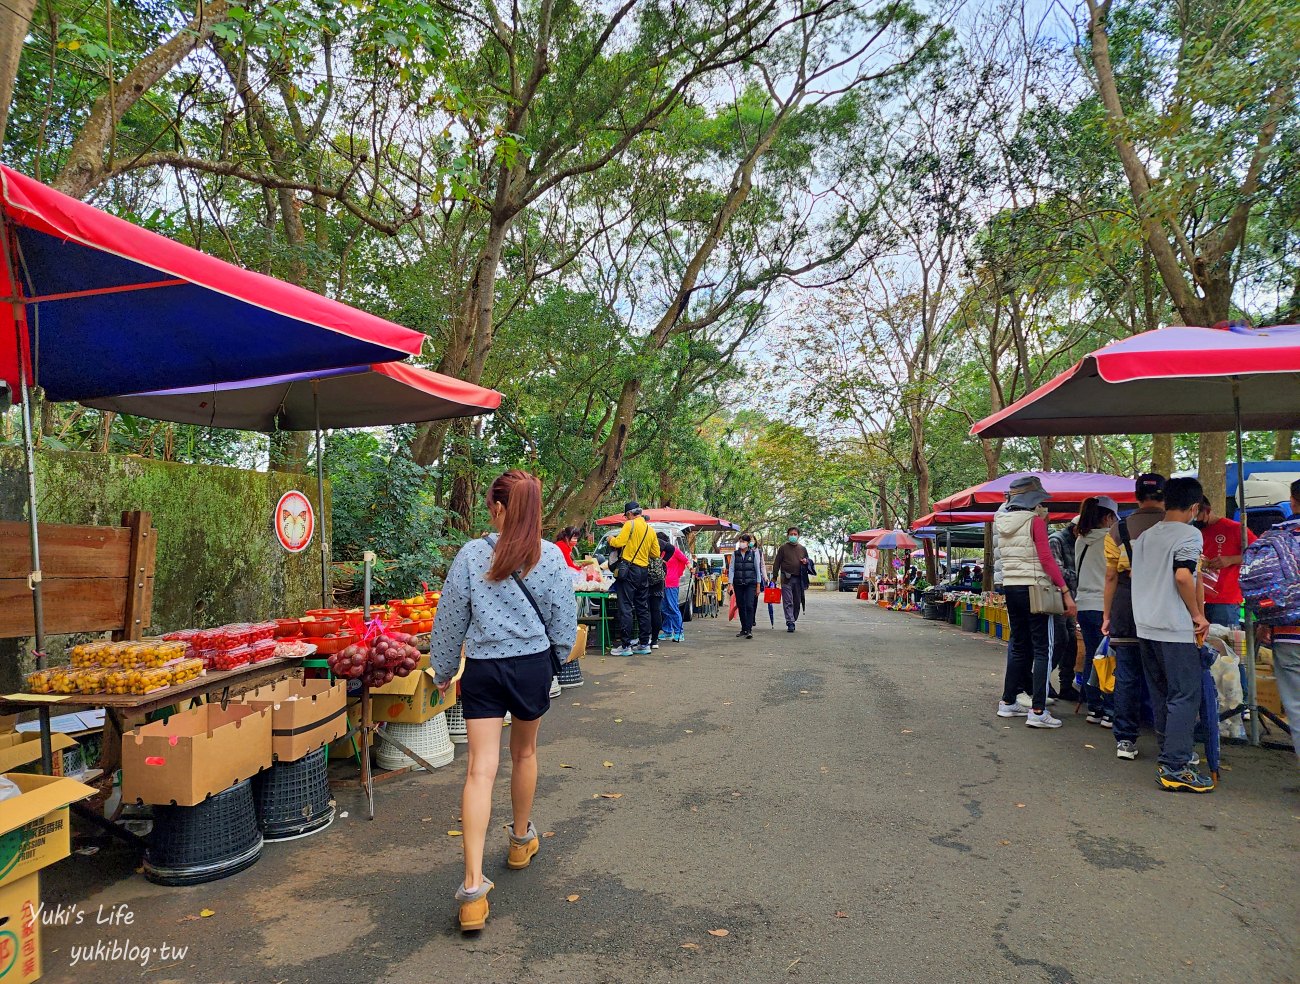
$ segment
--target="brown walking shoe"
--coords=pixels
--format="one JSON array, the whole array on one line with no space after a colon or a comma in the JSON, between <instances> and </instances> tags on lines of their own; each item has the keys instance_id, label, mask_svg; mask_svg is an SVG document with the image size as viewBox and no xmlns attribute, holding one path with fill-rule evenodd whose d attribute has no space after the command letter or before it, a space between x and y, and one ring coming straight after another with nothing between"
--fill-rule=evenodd
<instances>
[{"instance_id":1,"label":"brown walking shoe","mask_svg":"<svg viewBox=\"0 0 1300 984\"><path fill-rule=\"evenodd\" d=\"M463 885L456 891L456 898L460 901L459 912L459 927L462 932L482 930L485 926L490 910L488 894L495 885L485 878L475 893L466 893Z\"/></svg>"},{"instance_id":2,"label":"brown walking shoe","mask_svg":"<svg viewBox=\"0 0 1300 984\"><path fill-rule=\"evenodd\" d=\"M510 869L520 870L529 866L532 859L539 851L539 837L531 820L528 826L526 835L522 838L516 836L513 832L513 826L508 826L510 844L507 865Z\"/></svg>"}]
</instances>

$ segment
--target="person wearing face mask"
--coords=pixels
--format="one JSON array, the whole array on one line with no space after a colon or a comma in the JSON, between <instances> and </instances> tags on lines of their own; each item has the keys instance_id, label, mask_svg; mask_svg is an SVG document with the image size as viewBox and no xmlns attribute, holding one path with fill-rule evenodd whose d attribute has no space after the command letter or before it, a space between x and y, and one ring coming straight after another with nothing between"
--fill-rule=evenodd
<instances>
[{"instance_id":1,"label":"person wearing face mask","mask_svg":"<svg viewBox=\"0 0 1300 984\"><path fill-rule=\"evenodd\" d=\"M794 632L800 612L804 605L804 597L808 577L812 570L812 562L807 550L799 541L800 533L798 527L791 526L787 532L787 541L779 547L773 561L773 579L779 576L782 593L783 610L788 632Z\"/></svg>"},{"instance_id":2,"label":"person wearing face mask","mask_svg":"<svg viewBox=\"0 0 1300 984\"><path fill-rule=\"evenodd\" d=\"M1239 574L1244 551L1241 526L1237 521L1215 516L1208 498L1203 497L1194 525L1201 531L1205 564L1205 615L1209 622L1235 629L1240 627L1243 598L1240 585ZM1248 530L1246 546L1258 539Z\"/></svg>"},{"instance_id":3,"label":"person wearing face mask","mask_svg":"<svg viewBox=\"0 0 1300 984\"><path fill-rule=\"evenodd\" d=\"M759 595L766 577L765 565L761 553L753 544L750 534L741 534L736 551L729 558L728 579L735 600L741 628L736 637L752 639Z\"/></svg>"}]
</instances>

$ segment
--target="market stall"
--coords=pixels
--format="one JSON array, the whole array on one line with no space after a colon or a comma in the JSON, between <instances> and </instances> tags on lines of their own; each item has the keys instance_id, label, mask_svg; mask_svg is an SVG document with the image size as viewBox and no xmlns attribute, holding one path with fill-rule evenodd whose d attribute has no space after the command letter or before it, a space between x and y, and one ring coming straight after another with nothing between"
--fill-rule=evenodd
<instances>
[{"instance_id":1,"label":"market stall","mask_svg":"<svg viewBox=\"0 0 1300 984\"><path fill-rule=\"evenodd\" d=\"M1300 326L1278 326L1256 331L1238 324L1222 328L1168 327L1116 341L1085 356L1080 362L1007 408L973 425L972 435L984 439L1016 436L1235 431L1237 502L1246 502L1242 430L1289 429L1300 425L1300 408L1295 399L1300 382ZM1251 743L1260 742L1258 705L1259 685L1253 615L1247 608L1245 625L1247 694ZM1246 511L1241 511L1242 537L1246 537Z\"/></svg>"},{"instance_id":2,"label":"market stall","mask_svg":"<svg viewBox=\"0 0 1300 984\"><path fill-rule=\"evenodd\" d=\"M67 632L66 626L45 623L30 389L38 384L55 401L91 399L170 386L207 384L284 371L318 370L390 360L420 353L425 336L304 289L232 265L117 218L0 165L0 278L9 313L9 324L0 324L0 380L21 408L21 425L26 461L30 542L26 557L37 667L44 668L45 631ZM40 709L44 768L50 769L48 709Z\"/></svg>"}]
</instances>

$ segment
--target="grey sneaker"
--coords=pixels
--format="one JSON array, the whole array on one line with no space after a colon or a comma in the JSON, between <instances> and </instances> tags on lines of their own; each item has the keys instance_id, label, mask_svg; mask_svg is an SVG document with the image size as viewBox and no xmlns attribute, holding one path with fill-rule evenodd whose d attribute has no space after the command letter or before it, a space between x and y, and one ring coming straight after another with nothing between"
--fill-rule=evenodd
<instances>
[{"instance_id":1,"label":"grey sneaker","mask_svg":"<svg viewBox=\"0 0 1300 984\"><path fill-rule=\"evenodd\" d=\"M609 650L609 655L619 657L627 657L633 655L633 650L627 646L617 646Z\"/></svg>"},{"instance_id":2,"label":"grey sneaker","mask_svg":"<svg viewBox=\"0 0 1300 984\"><path fill-rule=\"evenodd\" d=\"M1118 759L1131 760L1135 760L1138 756L1138 748L1135 742L1126 740L1119 740L1116 745L1116 755Z\"/></svg>"},{"instance_id":3,"label":"grey sneaker","mask_svg":"<svg viewBox=\"0 0 1300 984\"><path fill-rule=\"evenodd\" d=\"M1000 700L998 707L997 716L1004 718L1018 717L1016 716L1025 717L1031 712L1019 703L1007 704Z\"/></svg>"},{"instance_id":4,"label":"grey sneaker","mask_svg":"<svg viewBox=\"0 0 1300 984\"><path fill-rule=\"evenodd\" d=\"M562 688L560 684L558 676L553 676L550 684L549 697L553 699L562 695Z\"/></svg>"},{"instance_id":5,"label":"grey sneaker","mask_svg":"<svg viewBox=\"0 0 1300 984\"><path fill-rule=\"evenodd\" d=\"M1026 725L1033 728L1054 729L1062 727L1062 721L1054 716L1048 711L1045 710L1041 713L1035 713L1031 711L1028 715L1026 721Z\"/></svg>"},{"instance_id":6,"label":"grey sneaker","mask_svg":"<svg viewBox=\"0 0 1300 984\"><path fill-rule=\"evenodd\" d=\"M638 644L632 651L632 655L649 655L652 651L650 645L646 644Z\"/></svg>"}]
</instances>

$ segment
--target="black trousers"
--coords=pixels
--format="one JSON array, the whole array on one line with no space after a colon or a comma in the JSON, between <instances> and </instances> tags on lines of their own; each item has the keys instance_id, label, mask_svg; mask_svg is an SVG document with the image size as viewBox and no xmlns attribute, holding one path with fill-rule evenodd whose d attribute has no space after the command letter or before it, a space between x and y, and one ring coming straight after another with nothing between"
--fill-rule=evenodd
<instances>
[{"instance_id":1,"label":"black trousers","mask_svg":"<svg viewBox=\"0 0 1300 984\"><path fill-rule=\"evenodd\" d=\"M619 626L621 641L624 646L630 646L633 640L633 625L634 619L639 631L638 641L648 645L650 641L651 622L649 590L649 573L647 568L631 564L628 573L614 583L619 605Z\"/></svg>"},{"instance_id":2,"label":"black trousers","mask_svg":"<svg viewBox=\"0 0 1300 984\"><path fill-rule=\"evenodd\" d=\"M1032 667L1032 688L1030 695L1034 709L1045 710L1052 647L1051 616L1031 613L1028 585L1005 585L1004 590L1011 633L1010 650L1004 681L1003 702L1009 704L1015 703L1020 684L1028 670Z\"/></svg>"},{"instance_id":3,"label":"black trousers","mask_svg":"<svg viewBox=\"0 0 1300 984\"><path fill-rule=\"evenodd\" d=\"M657 591L651 590L649 596L650 640L652 644L658 641L663 626L663 588Z\"/></svg>"},{"instance_id":4,"label":"black trousers","mask_svg":"<svg viewBox=\"0 0 1300 984\"><path fill-rule=\"evenodd\" d=\"M757 585L753 584L739 587L734 588L737 605L737 609L742 631L749 633L753 631L758 603Z\"/></svg>"}]
</instances>

